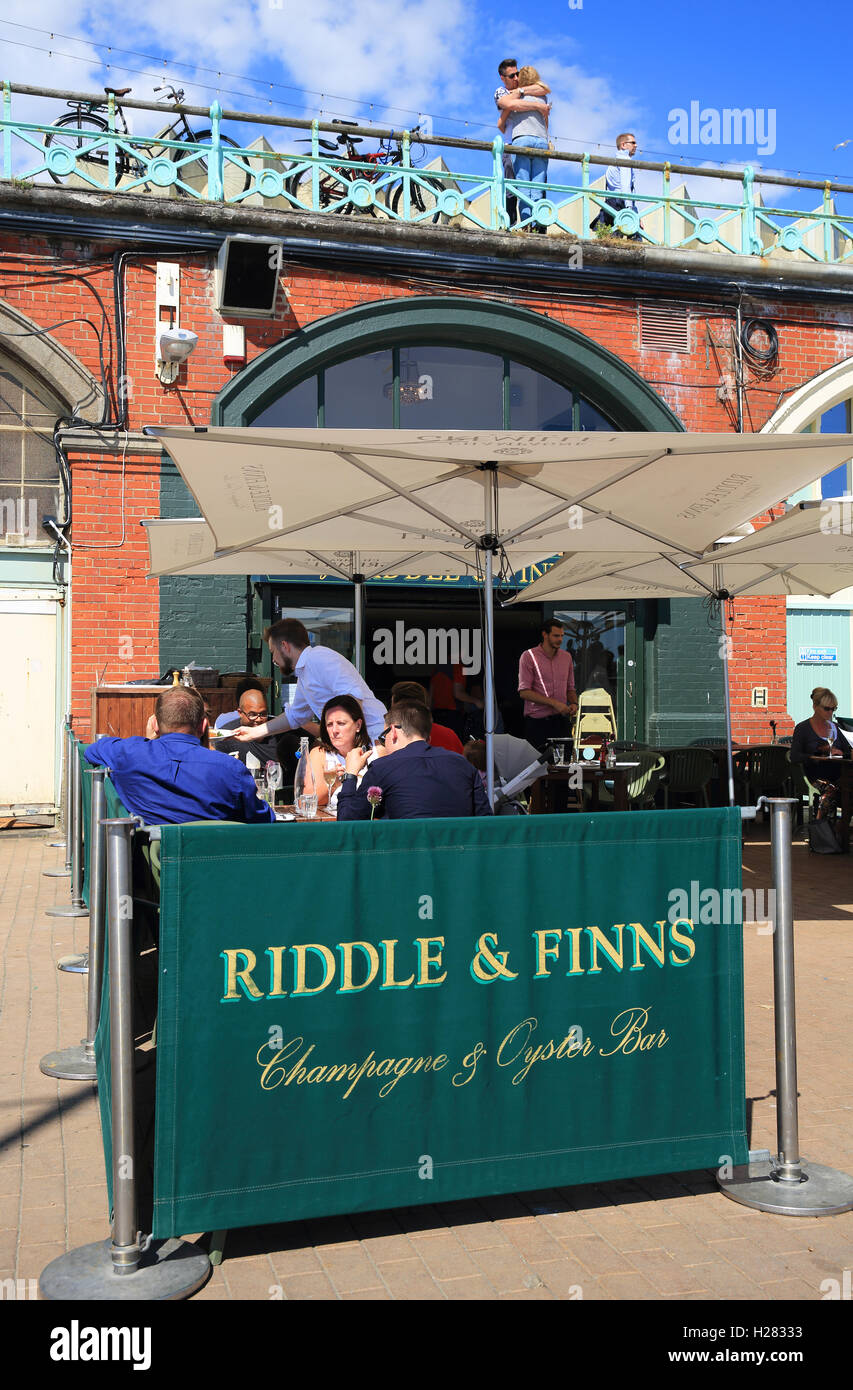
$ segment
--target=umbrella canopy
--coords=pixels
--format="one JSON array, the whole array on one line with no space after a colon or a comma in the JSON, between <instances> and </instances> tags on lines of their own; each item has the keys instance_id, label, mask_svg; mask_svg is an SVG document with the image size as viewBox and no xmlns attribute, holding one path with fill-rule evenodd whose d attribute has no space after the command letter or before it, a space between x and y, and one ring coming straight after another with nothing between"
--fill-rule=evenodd
<instances>
[{"instance_id":1,"label":"umbrella canopy","mask_svg":"<svg viewBox=\"0 0 853 1390\"><path fill-rule=\"evenodd\" d=\"M707 434L276 429L158 426L145 428L167 448L212 531L217 559L232 551L281 538L297 550L382 550L468 548L483 560L486 663L485 694L488 794L494 800L493 557L523 538L543 557L564 550L679 550L699 560L716 538L850 459L849 436Z\"/></svg>"},{"instance_id":2,"label":"umbrella canopy","mask_svg":"<svg viewBox=\"0 0 853 1390\"><path fill-rule=\"evenodd\" d=\"M589 552L566 554L546 573L511 600L510 604L556 598L567 600L692 597L758 595L829 597L853 584L853 536L831 528L830 512L818 503L797 504L788 514L735 542L710 551L699 561L680 551L661 552L652 556L637 549L633 553Z\"/></svg>"},{"instance_id":3,"label":"umbrella canopy","mask_svg":"<svg viewBox=\"0 0 853 1390\"><path fill-rule=\"evenodd\" d=\"M286 537L288 549L373 551L478 546L488 534L499 545L510 545L522 536L543 556L570 550L685 550L698 559L717 537L850 458L849 436L644 433L515 432L213 428L158 426L145 431L159 438L177 465L212 532L217 553ZM490 519L487 493L495 500Z\"/></svg>"},{"instance_id":4,"label":"umbrella canopy","mask_svg":"<svg viewBox=\"0 0 853 1390\"><path fill-rule=\"evenodd\" d=\"M473 548L442 551L429 547L390 551L386 548L380 551L336 550L315 551L295 549L288 542L290 538L281 538L218 554L212 530L203 519L155 519L143 521L149 546L150 575L154 576L177 575L235 575L264 574L280 576L310 574L332 574L355 583L358 575L365 579L406 572L415 563L419 572L452 576L477 575L479 558ZM518 560L518 567L545 558L541 548L520 543L509 548L509 553Z\"/></svg>"},{"instance_id":5,"label":"umbrella canopy","mask_svg":"<svg viewBox=\"0 0 853 1390\"><path fill-rule=\"evenodd\" d=\"M853 584L853 537L832 526L831 513L819 504L797 504L786 516L725 547L721 545L697 562L681 552L661 553L652 557L645 553L586 553L565 555L549 571L510 601L510 605L544 599L568 601L688 597L704 597L723 601L741 595L831 595ZM730 804L734 804L727 642L722 643ZM721 616L725 636L724 609Z\"/></svg>"}]
</instances>

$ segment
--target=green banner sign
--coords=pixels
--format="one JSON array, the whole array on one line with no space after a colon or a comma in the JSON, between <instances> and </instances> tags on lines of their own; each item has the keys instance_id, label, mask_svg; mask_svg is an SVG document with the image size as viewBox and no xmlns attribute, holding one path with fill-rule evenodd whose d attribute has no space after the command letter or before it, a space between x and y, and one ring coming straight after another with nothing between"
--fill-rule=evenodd
<instances>
[{"instance_id":1,"label":"green banner sign","mask_svg":"<svg viewBox=\"0 0 853 1390\"><path fill-rule=\"evenodd\" d=\"M723 810L353 824L164 826L162 844L154 1236L398 1206L746 1161L740 913L712 909L740 896L740 813ZM701 916L678 916L690 902L702 902Z\"/></svg>"}]
</instances>

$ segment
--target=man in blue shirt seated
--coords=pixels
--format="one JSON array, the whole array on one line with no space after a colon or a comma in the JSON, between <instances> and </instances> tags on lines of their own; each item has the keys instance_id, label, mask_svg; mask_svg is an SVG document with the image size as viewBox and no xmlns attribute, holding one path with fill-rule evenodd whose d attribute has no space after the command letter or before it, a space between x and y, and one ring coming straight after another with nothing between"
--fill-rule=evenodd
<instances>
[{"instance_id":1,"label":"man in blue shirt seated","mask_svg":"<svg viewBox=\"0 0 853 1390\"><path fill-rule=\"evenodd\" d=\"M274 823L274 812L257 794L253 777L239 760L201 746L200 741L207 727L203 700L195 690L172 686L157 698L154 719L158 735L155 739L102 737L88 747L83 755L90 764L109 768L117 794L128 810L148 824L175 824L198 820L231 820L248 823Z\"/></svg>"},{"instance_id":2,"label":"man in blue shirt seated","mask_svg":"<svg viewBox=\"0 0 853 1390\"><path fill-rule=\"evenodd\" d=\"M372 810L377 818L402 819L491 815L491 810L479 773L460 755L428 744L433 719L426 705L406 700L392 705L387 717L387 727L376 741L384 744L385 755L369 765L359 787L356 780L370 753L355 748L346 756L346 769L338 799L337 821L370 819ZM371 803L371 788L382 790L375 808Z\"/></svg>"}]
</instances>

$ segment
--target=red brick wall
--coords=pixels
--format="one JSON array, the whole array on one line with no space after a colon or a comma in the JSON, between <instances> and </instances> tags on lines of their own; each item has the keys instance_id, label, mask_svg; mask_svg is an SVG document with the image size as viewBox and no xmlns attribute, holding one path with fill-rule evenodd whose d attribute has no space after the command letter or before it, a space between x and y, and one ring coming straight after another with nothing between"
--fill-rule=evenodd
<instances>
[{"instance_id":1,"label":"red brick wall","mask_svg":"<svg viewBox=\"0 0 853 1390\"><path fill-rule=\"evenodd\" d=\"M121 535L121 460L92 455L71 456L74 485L74 710L82 725L88 721L89 690L95 673L109 660L108 674L129 678L157 668L158 583L146 578L147 547L139 519L159 515L159 465L151 456L126 459L125 542L121 549L112 548ZM519 292L511 302L570 326L607 348L648 381L691 431L730 431L735 427L732 403L717 400L721 378L731 373L730 316L717 309L692 309L689 353L651 351L640 347L640 311L634 299L569 302ZM154 378L154 258L130 261L126 267L127 361L130 429L152 424L208 422L213 399L235 370L223 366L221 321L213 309L213 277L210 257L178 258L181 269L181 325L200 335L189 371L183 368L174 387L165 388ZM110 326L105 338L105 358L115 372L112 267L107 260L83 262L78 248L69 247L60 267L50 260L56 249L46 241L5 239L2 250L21 253L21 278L3 277L3 297L46 328L66 319L88 319L100 327L100 308L93 291L102 295ZM771 381L750 381L746 394L745 429L758 430L788 392L853 352L853 312L794 303L782 306L753 304L750 312L773 320L779 336L779 369ZM785 609L783 600L738 601L733 636L733 708L737 733L764 732L771 717L787 730L785 667ZM357 305L436 291L413 280L386 280L354 271L323 271L288 265L283 279L289 293L274 321L246 321L247 356L250 361L299 327ZM50 330L95 376L99 373L96 337L88 323L72 322ZM753 685L768 685L770 709L752 712L749 695ZM63 280L54 274L58 267L83 278ZM440 292L468 294L458 283Z\"/></svg>"}]
</instances>

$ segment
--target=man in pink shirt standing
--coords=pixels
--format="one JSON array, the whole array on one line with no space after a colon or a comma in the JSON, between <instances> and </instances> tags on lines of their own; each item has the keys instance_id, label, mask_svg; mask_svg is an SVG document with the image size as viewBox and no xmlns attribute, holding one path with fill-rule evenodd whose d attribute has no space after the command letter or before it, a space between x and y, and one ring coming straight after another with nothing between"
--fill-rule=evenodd
<instances>
[{"instance_id":1,"label":"man in pink shirt standing","mask_svg":"<svg viewBox=\"0 0 853 1390\"><path fill-rule=\"evenodd\" d=\"M578 707L572 658L562 647L564 628L556 619L543 624L541 645L524 652L520 658L518 689L524 703L524 737L541 752L549 738L568 738L572 732L572 719Z\"/></svg>"}]
</instances>

